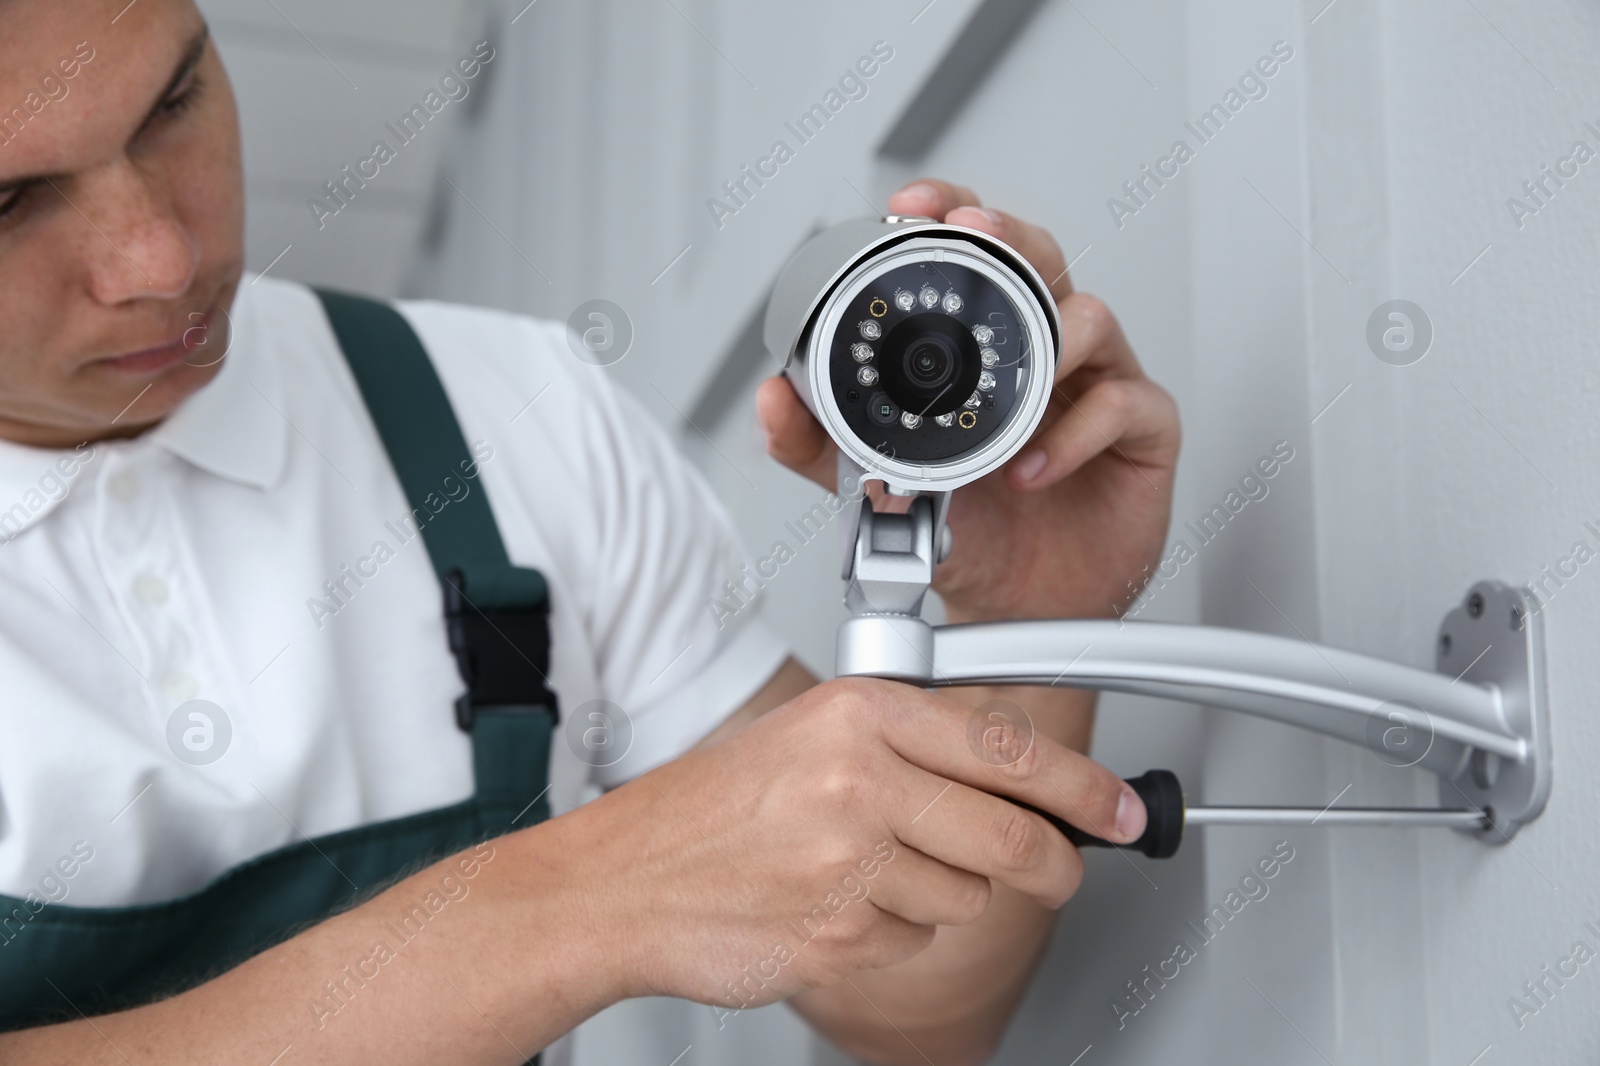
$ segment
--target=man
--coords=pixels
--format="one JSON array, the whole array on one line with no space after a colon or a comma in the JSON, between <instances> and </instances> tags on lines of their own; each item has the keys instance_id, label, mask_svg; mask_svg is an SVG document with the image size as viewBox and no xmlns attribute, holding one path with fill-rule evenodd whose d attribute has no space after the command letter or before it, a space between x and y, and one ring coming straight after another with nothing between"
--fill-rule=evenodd
<instances>
[{"instance_id":1,"label":"man","mask_svg":"<svg viewBox=\"0 0 1600 1066\"><path fill-rule=\"evenodd\" d=\"M1062 690L960 690L937 696L881 681L815 682L755 620L718 629L702 605L726 578L736 541L709 493L603 374L564 357L558 328L501 314L422 303L387 309L242 274L242 191L236 111L223 67L190 0L4 0L0 5L0 678L0 904L1 1059L15 1063L521 1063L619 999L674 994L727 1011L786 998L829 1039L872 1062L978 1063L994 1049L1081 864L1065 838L1005 795L1122 842L1141 834L1144 809L1115 775L1085 758L1093 697ZM1109 614L1162 547L1179 436L1172 401L1145 376L1104 305L1073 291L1051 237L941 182L917 182L888 206L995 233L1028 256L1059 297L1065 335L1056 400L1044 429L1008 469L955 494L955 550L936 582L953 620ZM832 445L781 378L758 397L772 455L825 486L833 481ZM1039 736L1008 766L974 757L966 737L974 708L1001 696L1029 709ZM598 758L584 732L622 719L634 730L625 752ZM552 737L551 689L564 719Z\"/></svg>"}]
</instances>

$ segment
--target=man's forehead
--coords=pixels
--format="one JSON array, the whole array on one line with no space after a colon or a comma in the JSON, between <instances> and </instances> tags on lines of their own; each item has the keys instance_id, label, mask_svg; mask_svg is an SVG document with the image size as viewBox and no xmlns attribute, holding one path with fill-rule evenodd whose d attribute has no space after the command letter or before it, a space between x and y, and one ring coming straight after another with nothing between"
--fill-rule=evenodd
<instances>
[{"instance_id":1,"label":"man's forehead","mask_svg":"<svg viewBox=\"0 0 1600 1066\"><path fill-rule=\"evenodd\" d=\"M0 87L11 89L17 82L38 78L37 68L52 66L79 41L106 36L114 29L111 22L121 11L109 0L0 0ZM131 22L137 26L138 21L125 16L116 23Z\"/></svg>"},{"instance_id":2,"label":"man's forehead","mask_svg":"<svg viewBox=\"0 0 1600 1066\"><path fill-rule=\"evenodd\" d=\"M70 171L120 147L142 121L205 25L189 0L140 0L103 3L98 0L0 0L0 132L0 183L25 175ZM8 116L14 129L4 130Z\"/></svg>"}]
</instances>

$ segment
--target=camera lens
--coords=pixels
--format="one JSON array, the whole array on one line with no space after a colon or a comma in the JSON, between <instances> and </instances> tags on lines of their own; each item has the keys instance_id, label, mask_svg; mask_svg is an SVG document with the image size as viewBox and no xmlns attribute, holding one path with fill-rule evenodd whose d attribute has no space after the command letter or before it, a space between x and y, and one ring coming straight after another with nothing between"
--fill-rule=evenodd
<instances>
[{"instance_id":1,"label":"camera lens","mask_svg":"<svg viewBox=\"0 0 1600 1066\"><path fill-rule=\"evenodd\" d=\"M917 340L908 350L905 360L905 368L909 379L919 388L940 388L950 379L958 357L949 342L944 338L935 336Z\"/></svg>"},{"instance_id":2,"label":"camera lens","mask_svg":"<svg viewBox=\"0 0 1600 1066\"><path fill-rule=\"evenodd\" d=\"M881 386L896 405L925 419L955 410L976 388L981 369L979 349L969 330L947 315L936 313L912 315L894 327L884 339L880 358Z\"/></svg>"}]
</instances>

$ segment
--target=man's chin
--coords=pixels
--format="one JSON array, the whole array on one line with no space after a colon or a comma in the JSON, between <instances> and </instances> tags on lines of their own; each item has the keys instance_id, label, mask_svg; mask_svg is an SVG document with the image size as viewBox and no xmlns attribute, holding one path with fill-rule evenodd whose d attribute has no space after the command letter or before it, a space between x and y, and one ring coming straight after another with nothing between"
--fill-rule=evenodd
<instances>
[{"instance_id":1,"label":"man's chin","mask_svg":"<svg viewBox=\"0 0 1600 1066\"><path fill-rule=\"evenodd\" d=\"M201 365L180 360L154 373L139 375L113 370L106 371L126 379L104 390L106 400L96 406L102 410L109 410L108 419L97 434L91 433L87 440L135 437L161 424L187 400L215 378L223 366L223 358Z\"/></svg>"}]
</instances>

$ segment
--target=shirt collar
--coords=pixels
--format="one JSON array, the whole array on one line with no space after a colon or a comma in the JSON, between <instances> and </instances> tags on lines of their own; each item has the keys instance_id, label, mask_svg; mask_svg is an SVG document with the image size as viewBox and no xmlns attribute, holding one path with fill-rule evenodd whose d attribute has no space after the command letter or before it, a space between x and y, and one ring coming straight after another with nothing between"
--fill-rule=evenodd
<instances>
[{"instance_id":1,"label":"shirt collar","mask_svg":"<svg viewBox=\"0 0 1600 1066\"><path fill-rule=\"evenodd\" d=\"M228 352L216 377L184 403L150 435L153 441L203 470L262 490L275 486L285 466L288 432L277 359L251 290L253 278L246 276L231 311L231 334Z\"/></svg>"},{"instance_id":2,"label":"shirt collar","mask_svg":"<svg viewBox=\"0 0 1600 1066\"><path fill-rule=\"evenodd\" d=\"M46 516L65 498L78 474L80 465L93 457L94 451L86 446L80 451L35 448L0 440L0 544L8 541Z\"/></svg>"},{"instance_id":3,"label":"shirt collar","mask_svg":"<svg viewBox=\"0 0 1600 1066\"><path fill-rule=\"evenodd\" d=\"M35 448L0 439L0 544L51 514L76 482L80 466L108 447L137 447L147 439L209 473L261 489L275 486L285 466L288 431L277 359L247 278L229 313L232 325L229 350L216 377L190 398L152 432L135 442L102 442L75 450Z\"/></svg>"}]
</instances>

